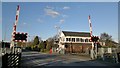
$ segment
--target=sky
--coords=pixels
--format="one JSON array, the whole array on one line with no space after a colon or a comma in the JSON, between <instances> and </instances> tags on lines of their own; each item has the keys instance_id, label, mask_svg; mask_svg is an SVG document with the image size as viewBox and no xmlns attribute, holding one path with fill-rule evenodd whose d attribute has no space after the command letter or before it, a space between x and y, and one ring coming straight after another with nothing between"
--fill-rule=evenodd
<instances>
[{"instance_id":1,"label":"sky","mask_svg":"<svg viewBox=\"0 0 120 68\"><path fill-rule=\"evenodd\" d=\"M89 31L88 15L92 16L91 17L93 33L93 35L98 35L99 37L101 33L105 32L112 36L113 40L118 40L118 3L116 2L20 2L3 2L2 5L2 39L7 40L5 41L10 41L12 31L14 22L15 22L16 8L19 3L20 7L20 14L18 23L17 28L17 32L27 32L31 38L35 37L36 35L40 37L44 40L45 40L50 37L52 37L57 34L57 30L55 27L55 26L59 26L61 30L66 31L70 31L85 32L89 32L90 30Z\"/></svg>"},{"instance_id":2,"label":"sky","mask_svg":"<svg viewBox=\"0 0 120 68\"><path fill-rule=\"evenodd\" d=\"M116 2L120 1L120 0L0 0L3 2L29 2L27 1L32 2L79 2L77 1L84 2Z\"/></svg>"},{"instance_id":3,"label":"sky","mask_svg":"<svg viewBox=\"0 0 120 68\"><path fill-rule=\"evenodd\" d=\"M0 40L2 40L2 3L0 1Z\"/></svg>"},{"instance_id":4,"label":"sky","mask_svg":"<svg viewBox=\"0 0 120 68\"><path fill-rule=\"evenodd\" d=\"M120 15L119 13L118 15L118 39L120 43ZM119 8L118 6L118 12L120 13L120 1L118 4Z\"/></svg>"}]
</instances>

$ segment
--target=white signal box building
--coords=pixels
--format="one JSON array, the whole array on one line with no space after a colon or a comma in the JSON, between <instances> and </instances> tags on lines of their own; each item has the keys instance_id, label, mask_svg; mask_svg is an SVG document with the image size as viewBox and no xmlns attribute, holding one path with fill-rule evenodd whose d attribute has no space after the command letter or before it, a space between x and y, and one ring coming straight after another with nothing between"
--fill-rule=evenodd
<instances>
[{"instance_id":1,"label":"white signal box building","mask_svg":"<svg viewBox=\"0 0 120 68\"><path fill-rule=\"evenodd\" d=\"M59 36L59 44L58 42L59 47L59 51L62 51L60 52L64 54L65 53L83 53L90 50L92 46L92 42L89 40L91 39L90 34L89 32L77 32L65 31L61 31L60 35Z\"/></svg>"}]
</instances>

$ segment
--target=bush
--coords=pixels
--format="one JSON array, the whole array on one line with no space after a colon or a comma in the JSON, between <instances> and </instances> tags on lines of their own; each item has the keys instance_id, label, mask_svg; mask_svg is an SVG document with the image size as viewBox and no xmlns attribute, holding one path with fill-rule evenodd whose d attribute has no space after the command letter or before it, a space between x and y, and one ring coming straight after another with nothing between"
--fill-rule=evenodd
<instances>
[{"instance_id":1,"label":"bush","mask_svg":"<svg viewBox=\"0 0 120 68\"><path fill-rule=\"evenodd\" d=\"M39 50L42 52L44 52L44 49Z\"/></svg>"}]
</instances>

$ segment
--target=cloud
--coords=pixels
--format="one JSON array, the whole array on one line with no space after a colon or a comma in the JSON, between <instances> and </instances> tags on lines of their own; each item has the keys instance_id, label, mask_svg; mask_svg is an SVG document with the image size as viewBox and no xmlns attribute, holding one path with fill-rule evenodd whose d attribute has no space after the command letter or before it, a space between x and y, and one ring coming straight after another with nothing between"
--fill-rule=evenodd
<instances>
[{"instance_id":1,"label":"cloud","mask_svg":"<svg viewBox=\"0 0 120 68\"><path fill-rule=\"evenodd\" d=\"M55 9L53 7L47 6L45 7L48 9Z\"/></svg>"},{"instance_id":2,"label":"cloud","mask_svg":"<svg viewBox=\"0 0 120 68\"><path fill-rule=\"evenodd\" d=\"M46 8L45 10L44 8L46 15L50 16L54 18L60 15L60 13L52 9L50 9Z\"/></svg>"},{"instance_id":3,"label":"cloud","mask_svg":"<svg viewBox=\"0 0 120 68\"><path fill-rule=\"evenodd\" d=\"M69 9L71 8L66 6L62 8L65 10Z\"/></svg>"},{"instance_id":4,"label":"cloud","mask_svg":"<svg viewBox=\"0 0 120 68\"><path fill-rule=\"evenodd\" d=\"M62 19L58 22L61 24L65 22L65 21L66 20Z\"/></svg>"}]
</instances>

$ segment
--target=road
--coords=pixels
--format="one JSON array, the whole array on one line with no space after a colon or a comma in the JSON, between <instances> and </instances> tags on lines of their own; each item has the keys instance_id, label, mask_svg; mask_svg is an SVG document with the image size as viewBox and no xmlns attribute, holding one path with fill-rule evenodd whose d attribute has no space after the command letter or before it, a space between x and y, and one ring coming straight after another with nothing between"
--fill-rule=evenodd
<instances>
[{"instance_id":1,"label":"road","mask_svg":"<svg viewBox=\"0 0 120 68\"><path fill-rule=\"evenodd\" d=\"M41 66L108 66L108 65L101 63L100 62L91 60L90 58L86 56L82 56L70 55L65 55L51 54L40 53L38 52L28 51L30 52L23 52L22 55L22 61L21 66L24 67L29 66L27 67Z\"/></svg>"}]
</instances>

